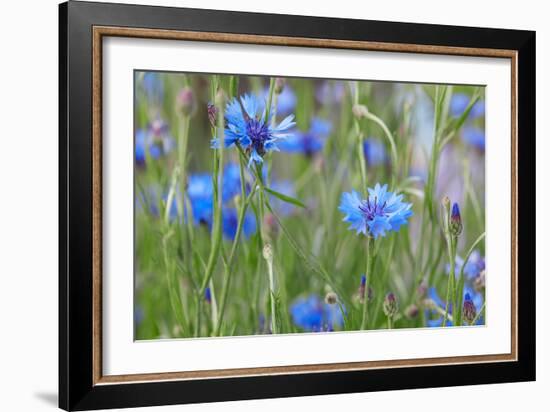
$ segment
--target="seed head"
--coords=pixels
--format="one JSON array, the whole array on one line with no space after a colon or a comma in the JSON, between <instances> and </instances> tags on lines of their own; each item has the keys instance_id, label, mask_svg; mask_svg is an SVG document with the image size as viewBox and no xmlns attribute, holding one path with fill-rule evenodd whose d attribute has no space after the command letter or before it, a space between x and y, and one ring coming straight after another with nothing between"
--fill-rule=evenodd
<instances>
[{"instance_id":1,"label":"seed head","mask_svg":"<svg viewBox=\"0 0 550 412\"><path fill-rule=\"evenodd\" d=\"M268 261L272 261L273 257L273 253L271 245L268 243L266 243L263 248L263 255L264 259Z\"/></svg>"},{"instance_id":2,"label":"seed head","mask_svg":"<svg viewBox=\"0 0 550 412\"><path fill-rule=\"evenodd\" d=\"M352 109L353 114L358 120L362 118L367 116L369 112L367 107L365 105L355 104Z\"/></svg>"},{"instance_id":3,"label":"seed head","mask_svg":"<svg viewBox=\"0 0 550 412\"><path fill-rule=\"evenodd\" d=\"M338 299L336 293L332 292L328 292L325 297L325 303L332 305L336 304Z\"/></svg>"}]
</instances>

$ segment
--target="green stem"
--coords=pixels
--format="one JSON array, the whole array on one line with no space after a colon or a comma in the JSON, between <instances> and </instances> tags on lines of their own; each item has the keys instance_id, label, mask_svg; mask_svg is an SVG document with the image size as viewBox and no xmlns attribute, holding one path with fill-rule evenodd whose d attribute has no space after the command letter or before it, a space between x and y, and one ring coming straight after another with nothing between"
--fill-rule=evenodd
<instances>
[{"instance_id":1,"label":"green stem","mask_svg":"<svg viewBox=\"0 0 550 412\"><path fill-rule=\"evenodd\" d=\"M233 270L234 257L235 257L238 245L239 245L245 216L250 201L254 195L255 190L252 190L239 210L238 222L235 236L230 253L225 266L224 281L222 288L220 304L217 322L215 326L215 336L219 336L226 305L227 297Z\"/></svg>"},{"instance_id":2,"label":"green stem","mask_svg":"<svg viewBox=\"0 0 550 412\"><path fill-rule=\"evenodd\" d=\"M368 293L370 281L371 273L370 274L372 260L373 258L371 249L374 242L369 236L367 236L366 245L366 271L365 275L366 279L365 286L365 295L363 299L363 310L361 326L361 330L365 330L367 326L368 318Z\"/></svg>"},{"instance_id":3,"label":"green stem","mask_svg":"<svg viewBox=\"0 0 550 412\"><path fill-rule=\"evenodd\" d=\"M486 303L487 302L484 302L478 313L477 313L475 317L469 325L471 326L476 324L479 319L482 315L485 309Z\"/></svg>"},{"instance_id":4,"label":"green stem","mask_svg":"<svg viewBox=\"0 0 550 412\"><path fill-rule=\"evenodd\" d=\"M190 120L188 115L183 115L181 118L181 132L179 136L178 147L178 162L181 169L181 174L180 178L181 184L181 195L178 201L178 208L180 221L183 221L184 217L184 208L183 206L185 202L186 173L186 168L187 154L189 131Z\"/></svg>"},{"instance_id":5,"label":"green stem","mask_svg":"<svg viewBox=\"0 0 550 412\"><path fill-rule=\"evenodd\" d=\"M271 317L272 333L275 334L279 333L279 323L277 314L276 303L276 290L274 274L273 267L273 252L270 245L266 244L264 247L263 254L267 264L269 285L270 293Z\"/></svg>"},{"instance_id":6,"label":"green stem","mask_svg":"<svg viewBox=\"0 0 550 412\"><path fill-rule=\"evenodd\" d=\"M446 320L449 313L450 306L453 301L454 303L454 297L456 294L454 283L455 283L455 272L456 250L456 238L450 234L446 234L448 254L450 268L447 286L446 303L445 312L445 316L443 326L446 326ZM456 312L459 308L453 308Z\"/></svg>"},{"instance_id":7,"label":"green stem","mask_svg":"<svg viewBox=\"0 0 550 412\"><path fill-rule=\"evenodd\" d=\"M185 324L183 314L183 308L180 295L177 292L178 288L177 279L175 279L173 266L168 256L168 241L173 234L173 230L171 230L163 236L162 240L163 254L165 267L165 271L167 279L169 296L173 312L179 325L182 329L182 333L185 333Z\"/></svg>"},{"instance_id":8,"label":"green stem","mask_svg":"<svg viewBox=\"0 0 550 412\"><path fill-rule=\"evenodd\" d=\"M211 318L212 324L214 329L218 323L218 316L217 303L213 280L212 281L212 277L209 282L209 285L211 297Z\"/></svg>"},{"instance_id":9,"label":"green stem","mask_svg":"<svg viewBox=\"0 0 550 412\"><path fill-rule=\"evenodd\" d=\"M463 304L464 290L464 285L465 281L464 276L464 271L467 263L471 255L477 246L485 237L486 232L484 232L478 236L478 237L473 243L464 258L463 264L460 269L459 276L456 300L456 304L457 310L461 308ZM462 312L460 309L456 314L457 321L457 325L462 325Z\"/></svg>"},{"instance_id":10,"label":"green stem","mask_svg":"<svg viewBox=\"0 0 550 412\"><path fill-rule=\"evenodd\" d=\"M377 116L370 112L367 112L365 116L368 120L372 121L378 125L383 131L390 144L392 160L392 167L397 171L398 163L397 150L396 146L395 141L392 134L387 126L384 121ZM396 178L395 180L396 173L394 172L392 176L392 182L391 186L394 187Z\"/></svg>"},{"instance_id":11,"label":"green stem","mask_svg":"<svg viewBox=\"0 0 550 412\"><path fill-rule=\"evenodd\" d=\"M223 176L224 154L224 117L223 110L220 109L218 113L217 125L214 131L220 140L219 150L217 150L214 162L213 185L214 189L213 216L212 242L209 257L200 288L197 293L196 302L197 300L197 310L195 336L200 336L201 310L201 305L203 296L206 288L209 283L218 260L222 238L222 200ZM217 88L217 80L212 80L212 92L216 96Z\"/></svg>"}]
</instances>

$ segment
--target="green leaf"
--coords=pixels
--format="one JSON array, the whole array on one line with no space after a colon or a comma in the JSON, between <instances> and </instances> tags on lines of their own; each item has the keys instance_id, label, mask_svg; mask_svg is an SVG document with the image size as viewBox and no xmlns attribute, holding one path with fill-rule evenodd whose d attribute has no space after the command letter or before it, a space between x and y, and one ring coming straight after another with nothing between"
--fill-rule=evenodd
<instances>
[{"instance_id":1,"label":"green leaf","mask_svg":"<svg viewBox=\"0 0 550 412\"><path fill-rule=\"evenodd\" d=\"M289 196L276 191L267 187L264 187L265 191L285 202L290 203L303 208L306 208L305 204L304 204L299 200Z\"/></svg>"}]
</instances>

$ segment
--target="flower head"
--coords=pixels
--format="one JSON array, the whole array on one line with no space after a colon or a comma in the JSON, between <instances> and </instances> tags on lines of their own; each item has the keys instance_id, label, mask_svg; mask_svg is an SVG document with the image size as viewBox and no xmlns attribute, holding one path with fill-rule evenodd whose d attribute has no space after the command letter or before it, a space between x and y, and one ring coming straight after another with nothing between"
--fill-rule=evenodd
<instances>
[{"instance_id":1,"label":"flower head","mask_svg":"<svg viewBox=\"0 0 550 412\"><path fill-rule=\"evenodd\" d=\"M263 163L263 157L267 152L279 150L276 142L291 135L288 130L295 125L294 116L290 115L277 125L273 125L271 121L272 114L271 110L268 119L265 103L256 96L246 94L237 99L235 98L227 104L225 114L226 125L224 141L226 147L230 147L236 144L238 144L250 154L249 167L252 162ZM221 141L217 138L213 138L211 146L218 149Z\"/></svg>"},{"instance_id":2,"label":"flower head","mask_svg":"<svg viewBox=\"0 0 550 412\"><path fill-rule=\"evenodd\" d=\"M370 137L372 138L365 139L363 145L363 149L367 165L371 167L377 166L383 164L387 161L387 156L386 149L383 143L379 139Z\"/></svg>"},{"instance_id":3,"label":"flower head","mask_svg":"<svg viewBox=\"0 0 550 412\"><path fill-rule=\"evenodd\" d=\"M485 259L478 250L474 250L469 257L469 258L465 265L464 264L464 259L457 255L455 261L455 267L461 269L463 265L464 265L464 274L468 280L475 280L479 276L481 272L485 270ZM447 263L445 269L447 276L450 272L450 265ZM455 276L459 277L460 270L455 271Z\"/></svg>"},{"instance_id":4,"label":"flower head","mask_svg":"<svg viewBox=\"0 0 550 412\"><path fill-rule=\"evenodd\" d=\"M328 121L318 118L313 118L309 130L305 132L299 131L294 132L292 136L280 142L279 147L281 150L289 152L299 153L310 156L322 150L326 139L330 134L332 126Z\"/></svg>"},{"instance_id":5,"label":"flower head","mask_svg":"<svg viewBox=\"0 0 550 412\"><path fill-rule=\"evenodd\" d=\"M142 167L146 167L146 160L149 155L153 159L158 159L170 153L175 147L175 140L170 134L168 124L160 118L158 118L151 122L147 129L137 129L135 135L135 161L137 166Z\"/></svg>"},{"instance_id":6,"label":"flower head","mask_svg":"<svg viewBox=\"0 0 550 412\"><path fill-rule=\"evenodd\" d=\"M207 303L211 303L212 300L211 291L210 287L207 287L204 292L205 296L204 295L205 300Z\"/></svg>"},{"instance_id":7,"label":"flower head","mask_svg":"<svg viewBox=\"0 0 550 412\"><path fill-rule=\"evenodd\" d=\"M462 132L462 140L476 149L483 151L485 150L485 132L480 128L473 126L465 126Z\"/></svg>"},{"instance_id":8,"label":"flower head","mask_svg":"<svg viewBox=\"0 0 550 412\"><path fill-rule=\"evenodd\" d=\"M209 173L198 173L190 176L188 181L187 194L190 200L194 224L199 225L205 225L210 231L213 223L213 197L214 193L212 177ZM225 237L232 240L236 235L238 223L238 215L237 210L229 204L233 198L240 193L240 175L238 166L229 163L224 169L224 175L222 193L222 230ZM243 236L247 238L256 232L256 222L253 214L247 212L244 217L242 232Z\"/></svg>"},{"instance_id":9,"label":"flower head","mask_svg":"<svg viewBox=\"0 0 550 412\"><path fill-rule=\"evenodd\" d=\"M142 86L149 103L154 104L160 105L164 94L164 87L163 82L159 73L155 72L144 72L142 79Z\"/></svg>"},{"instance_id":10,"label":"flower head","mask_svg":"<svg viewBox=\"0 0 550 412\"><path fill-rule=\"evenodd\" d=\"M228 239L234 239L237 232L238 222L238 214L236 208L227 207L222 208L222 229L224 236ZM255 218L253 214L247 211L244 216L241 236L248 238L256 232L256 222Z\"/></svg>"},{"instance_id":11,"label":"flower head","mask_svg":"<svg viewBox=\"0 0 550 412\"><path fill-rule=\"evenodd\" d=\"M299 298L290 306L290 312L293 322L299 327L307 331L317 332L322 331L330 331L334 330L334 326L341 326L343 323L343 317L340 308L336 305L331 305L324 303L317 295L311 295L306 298Z\"/></svg>"},{"instance_id":12,"label":"flower head","mask_svg":"<svg viewBox=\"0 0 550 412\"><path fill-rule=\"evenodd\" d=\"M407 224L407 219L414 213L410 210L413 204L402 202L403 195L398 195L392 192L387 192L387 185L381 186L377 183L374 189L368 187L368 195L367 199L361 199L360 195L355 191L348 193L346 192L342 194L339 210L345 214L343 221L350 223L349 229L375 238L386 236L386 231L398 231L401 225Z\"/></svg>"},{"instance_id":13,"label":"flower head","mask_svg":"<svg viewBox=\"0 0 550 412\"><path fill-rule=\"evenodd\" d=\"M295 109L297 101L296 95L290 86L286 82L285 78L276 78L274 92L278 94L276 104L277 109L277 113L281 115L287 115L291 113ZM267 101L269 94L269 89L268 87L263 90L262 98Z\"/></svg>"},{"instance_id":14,"label":"flower head","mask_svg":"<svg viewBox=\"0 0 550 412\"><path fill-rule=\"evenodd\" d=\"M430 287L428 290L428 300L433 306L430 307L425 311L426 323L428 327L439 327L443 326L443 320L444 316L440 312L445 309L446 304L439 296L435 287ZM446 326L452 326L452 321L447 318ZM452 315L452 304L448 308L448 313ZM437 310L438 307L441 310Z\"/></svg>"},{"instance_id":15,"label":"flower head","mask_svg":"<svg viewBox=\"0 0 550 412\"><path fill-rule=\"evenodd\" d=\"M471 97L463 93L454 93L451 99L450 106L450 112L453 117L457 117L461 116L468 106L470 101ZM485 114L485 105L483 100L478 100L472 107L468 117L471 120L481 117Z\"/></svg>"}]
</instances>

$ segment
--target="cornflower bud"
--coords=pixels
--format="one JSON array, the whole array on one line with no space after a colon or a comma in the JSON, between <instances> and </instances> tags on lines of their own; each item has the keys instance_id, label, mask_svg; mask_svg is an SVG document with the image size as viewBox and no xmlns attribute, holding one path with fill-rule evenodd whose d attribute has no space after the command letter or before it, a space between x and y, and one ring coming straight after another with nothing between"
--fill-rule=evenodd
<instances>
[{"instance_id":1,"label":"cornflower bud","mask_svg":"<svg viewBox=\"0 0 550 412\"><path fill-rule=\"evenodd\" d=\"M417 306L418 305L412 304L405 309L405 315L407 318L412 319L416 317L418 315L419 311L419 310Z\"/></svg>"},{"instance_id":2,"label":"cornflower bud","mask_svg":"<svg viewBox=\"0 0 550 412\"><path fill-rule=\"evenodd\" d=\"M278 77L278 78L275 79L274 89L274 93L279 94L281 94L286 84L286 80L283 78Z\"/></svg>"},{"instance_id":3,"label":"cornflower bud","mask_svg":"<svg viewBox=\"0 0 550 412\"><path fill-rule=\"evenodd\" d=\"M464 298L463 311L463 318L469 325L473 322L476 317L477 313L476 312L476 308L469 294L467 293Z\"/></svg>"},{"instance_id":4,"label":"cornflower bud","mask_svg":"<svg viewBox=\"0 0 550 412\"><path fill-rule=\"evenodd\" d=\"M194 94L193 90L189 87L185 87L181 89L176 98L176 106L178 113L184 116L188 116L192 115L195 111L196 107L196 103Z\"/></svg>"},{"instance_id":5,"label":"cornflower bud","mask_svg":"<svg viewBox=\"0 0 550 412\"><path fill-rule=\"evenodd\" d=\"M210 124L212 127L216 127L217 123L218 108L213 104L210 101L207 105L207 109L208 117Z\"/></svg>"},{"instance_id":6,"label":"cornflower bud","mask_svg":"<svg viewBox=\"0 0 550 412\"><path fill-rule=\"evenodd\" d=\"M449 229L450 233L454 236L459 236L462 232L463 227L460 212L459 207L457 203L454 203L452 209L451 216L449 224Z\"/></svg>"},{"instance_id":7,"label":"cornflower bud","mask_svg":"<svg viewBox=\"0 0 550 412\"><path fill-rule=\"evenodd\" d=\"M386 296L383 303L383 310L385 314L388 318L392 318L397 314L398 310L398 304L396 296L391 292L386 295Z\"/></svg>"}]
</instances>

